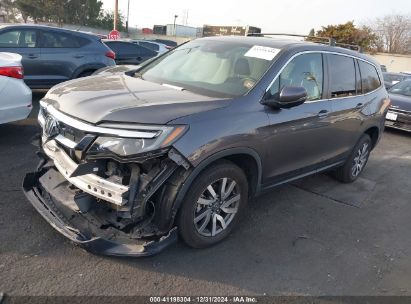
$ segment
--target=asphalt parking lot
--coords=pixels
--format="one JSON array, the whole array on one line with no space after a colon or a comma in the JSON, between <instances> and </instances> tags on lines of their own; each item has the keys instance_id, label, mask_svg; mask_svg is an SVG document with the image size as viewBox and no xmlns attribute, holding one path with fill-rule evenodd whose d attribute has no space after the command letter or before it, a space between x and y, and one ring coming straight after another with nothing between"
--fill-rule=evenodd
<instances>
[{"instance_id":1,"label":"asphalt parking lot","mask_svg":"<svg viewBox=\"0 0 411 304\"><path fill-rule=\"evenodd\" d=\"M25 121L0 126L0 292L12 295L240 295L411 295L411 134L397 131L386 131L379 145L373 153L362 178L352 185L342 185L334 181L326 174L307 178L289 185L282 186L250 203L249 211L239 227L228 240L213 248L202 250L192 250L179 242L157 256L141 259L110 258L92 255L74 246L50 227L25 199L20 186L25 172L34 169L37 163L34 147L28 141L38 130L34 115ZM35 94L35 100L41 99L41 94Z\"/></svg>"}]
</instances>

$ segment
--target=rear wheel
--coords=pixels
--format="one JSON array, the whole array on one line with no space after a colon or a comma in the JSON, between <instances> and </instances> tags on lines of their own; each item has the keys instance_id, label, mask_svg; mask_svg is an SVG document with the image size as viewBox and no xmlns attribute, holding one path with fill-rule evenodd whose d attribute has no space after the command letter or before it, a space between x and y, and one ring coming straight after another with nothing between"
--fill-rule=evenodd
<instances>
[{"instance_id":1,"label":"rear wheel","mask_svg":"<svg viewBox=\"0 0 411 304\"><path fill-rule=\"evenodd\" d=\"M185 243L191 247L198 248L204 248L216 244L228 236L238 221L242 211L246 204L248 196L248 183L245 174L239 167L228 161L221 161L203 171L194 181L182 204L178 218L178 225L181 236Z\"/></svg>"},{"instance_id":2,"label":"rear wheel","mask_svg":"<svg viewBox=\"0 0 411 304\"><path fill-rule=\"evenodd\" d=\"M364 134L354 148L351 154L343 166L340 167L336 170L335 175L336 179L344 183L351 183L357 179L364 169L368 160L371 150L372 143L369 135Z\"/></svg>"}]
</instances>

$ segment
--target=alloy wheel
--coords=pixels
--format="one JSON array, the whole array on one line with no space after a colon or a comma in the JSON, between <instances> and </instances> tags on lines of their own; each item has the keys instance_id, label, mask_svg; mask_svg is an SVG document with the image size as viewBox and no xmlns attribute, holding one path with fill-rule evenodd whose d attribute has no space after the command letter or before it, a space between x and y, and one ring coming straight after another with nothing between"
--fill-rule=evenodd
<instances>
[{"instance_id":1,"label":"alloy wheel","mask_svg":"<svg viewBox=\"0 0 411 304\"><path fill-rule=\"evenodd\" d=\"M240 199L241 198L239 188L237 184L233 179L227 178L222 178L207 186L199 197L197 201L194 217L194 223L198 233L203 236L214 237L226 229L235 217L239 207Z\"/></svg>"},{"instance_id":2,"label":"alloy wheel","mask_svg":"<svg viewBox=\"0 0 411 304\"><path fill-rule=\"evenodd\" d=\"M358 150L353 160L353 163L351 171L353 177L357 177L360 174L364 167L367 161L369 154L369 145L368 143L364 143Z\"/></svg>"}]
</instances>

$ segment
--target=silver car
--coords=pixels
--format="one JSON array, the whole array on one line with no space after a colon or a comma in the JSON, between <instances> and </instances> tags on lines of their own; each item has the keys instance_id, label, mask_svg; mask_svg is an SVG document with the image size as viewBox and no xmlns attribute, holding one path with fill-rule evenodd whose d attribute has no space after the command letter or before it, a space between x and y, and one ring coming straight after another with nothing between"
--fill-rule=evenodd
<instances>
[{"instance_id":1,"label":"silver car","mask_svg":"<svg viewBox=\"0 0 411 304\"><path fill-rule=\"evenodd\" d=\"M32 109L32 93L23 80L24 75L21 63L22 56L14 53L0 53L0 124L6 123L18 120L24 119L28 116Z\"/></svg>"}]
</instances>

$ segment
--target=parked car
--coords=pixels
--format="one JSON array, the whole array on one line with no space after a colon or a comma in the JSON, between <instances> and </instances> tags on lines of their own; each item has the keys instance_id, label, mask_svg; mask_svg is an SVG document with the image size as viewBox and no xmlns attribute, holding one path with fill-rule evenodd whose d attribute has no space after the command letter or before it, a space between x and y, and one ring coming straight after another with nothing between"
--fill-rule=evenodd
<instances>
[{"instance_id":1,"label":"parked car","mask_svg":"<svg viewBox=\"0 0 411 304\"><path fill-rule=\"evenodd\" d=\"M141 46L145 47L154 51L158 54L156 55L160 55L170 50L172 47L166 45L162 43L152 41L142 40L130 40L130 42L134 43Z\"/></svg>"},{"instance_id":2,"label":"parked car","mask_svg":"<svg viewBox=\"0 0 411 304\"><path fill-rule=\"evenodd\" d=\"M115 59L117 65L138 65L145 61L149 59L157 56L156 52L147 48L130 42L114 40L104 40L105 44L116 53L116 61Z\"/></svg>"},{"instance_id":3,"label":"parked car","mask_svg":"<svg viewBox=\"0 0 411 304\"><path fill-rule=\"evenodd\" d=\"M115 54L106 46L102 43L100 37L84 33L45 26L33 25L0 25L0 52L11 52L20 54L22 57L22 62L25 72L25 76L24 80L29 87L33 89L38 89L49 88L56 84L72 79L90 75L96 70L103 67L115 65L114 58Z\"/></svg>"},{"instance_id":4,"label":"parked car","mask_svg":"<svg viewBox=\"0 0 411 304\"><path fill-rule=\"evenodd\" d=\"M389 101L387 92L382 84L382 73L378 64L366 55L345 49L312 43L256 37L211 37L191 41L155 59L133 72L95 76L62 84L52 89L40 103L39 122L43 129L40 155L43 159L36 172L28 173L24 181L25 194L39 213L61 233L86 249L100 254L122 256L141 256L155 254L176 240L178 234L187 245L198 248L214 245L228 236L240 219L249 199L278 185L318 172L333 170L337 179L345 183L353 182L359 177L382 134Z\"/></svg>"},{"instance_id":5,"label":"parked car","mask_svg":"<svg viewBox=\"0 0 411 304\"><path fill-rule=\"evenodd\" d=\"M383 71L384 83L384 84L387 90L397 83L403 81L404 79L411 78L411 75L409 75L402 73L396 73L388 72L384 73Z\"/></svg>"},{"instance_id":6,"label":"parked car","mask_svg":"<svg viewBox=\"0 0 411 304\"><path fill-rule=\"evenodd\" d=\"M177 42L171 40L163 39L155 39L150 41L153 41L158 42L164 44L169 47L173 48L177 46L178 45Z\"/></svg>"},{"instance_id":7,"label":"parked car","mask_svg":"<svg viewBox=\"0 0 411 304\"><path fill-rule=\"evenodd\" d=\"M18 54L10 53L0 52L0 124L2 124L27 118L32 109L32 93L23 80L24 74L21 62L22 57Z\"/></svg>"},{"instance_id":8,"label":"parked car","mask_svg":"<svg viewBox=\"0 0 411 304\"><path fill-rule=\"evenodd\" d=\"M388 91L390 96L391 101L391 105L387 114L386 119L386 125L387 127L399 129L411 132L411 79L409 78L391 87L392 88Z\"/></svg>"}]
</instances>

